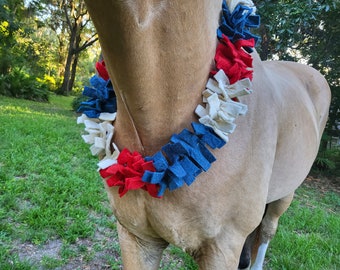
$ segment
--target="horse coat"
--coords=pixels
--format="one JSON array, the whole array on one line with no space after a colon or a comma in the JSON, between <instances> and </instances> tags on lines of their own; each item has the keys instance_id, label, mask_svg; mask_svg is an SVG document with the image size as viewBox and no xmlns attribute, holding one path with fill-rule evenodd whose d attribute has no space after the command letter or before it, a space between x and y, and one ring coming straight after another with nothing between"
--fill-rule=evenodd
<instances>
[{"instance_id":1,"label":"horse coat","mask_svg":"<svg viewBox=\"0 0 340 270\"><path fill-rule=\"evenodd\" d=\"M240 102L248 106L247 114L236 119L237 128L224 148L211 150L216 159L208 171L200 174L190 186L184 186L171 192L166 190L162 199L152 197L142 189L133 190L120 197L116 187L106 187L113 211L118 221L119 237L125 269L158 269L163 249L170 243L176 245L193 256L201 269L237 269L242 248L247 255L254 242L248 236L261 225L261 243L266 245L275 232L278 218L289 205L294 191L302 182L308 173L317 153L321 137L327 118L330 99L329 87L323 77L315 70L307 66L286 62L262 62L253 50L253 93L239 98ZM197 116L193 113L198 103L202 103L202 95L210 70L215 66L214 57L217 45L216 32L219 23L222 1L201 0L197 1L110 0L86 1L91 16L97 30L107 69L117 96L117 114L115 122L113 140L119 149L127 148L131 151L137 151L144 156L152 156L168 142L171 135L185 129L191 129L190 122L197 122ZM254 264L253 269L261 269L263 261ZM236 5L234 1L226 1L229 6ZM247 4L252 1L235 1ZM264 218L266 204L269 208Z\"/></svg>"}]
</instances>

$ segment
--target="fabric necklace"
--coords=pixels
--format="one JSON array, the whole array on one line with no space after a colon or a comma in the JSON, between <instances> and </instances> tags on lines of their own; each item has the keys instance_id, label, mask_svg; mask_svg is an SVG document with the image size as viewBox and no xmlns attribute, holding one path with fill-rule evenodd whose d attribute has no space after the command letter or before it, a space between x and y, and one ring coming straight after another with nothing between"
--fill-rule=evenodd
<instances>
[{"instance_id":1,"label":"fabric necklace","mask_svg":"<svg viewBox=\"0 0 340 270\"><path fill-rule=\"evenodd\" d=\"M229 1L229 8L225 0L223 0L220 25L217 31L218 44L216 49L215 62L216 69L211 71L205 90L202 94L204 106L198 105L195 111L200 120L191 124L193 131L185 129L178 134L172 135L169 142L151 157L144 157L138 152L131 153L128 149L118 150L117 146L111 142L114 132L113 122L116 116L116 96L103 61L97 62L96 67L98 74L89 79L92 87L84 87L83 95L90 97L88 101L82 102L77 112L83 112L76 122L85 124L85 130L88 134L82 136L85 142L92 145L90 149L92 154L105 157L98 163L100 176L105 179L108 187L119 186L119 196L125 195L129 190L144 189L153 197L161 198L167 188L171 191L186 185L191 185L200 173L209 169L211 165L216 159L207 147L208 146L212 149L220 148L228 142L229 136L236 128L235 121L236 117L245 114L248 107L238 101L238 97L252 92L252 58L250 54L258 38L249 31L250 28L258 27L260 23L260 17L255 14L256 8L251 0L236 0ZM110 150L113 145L114 151Z\"/></svg>"}]
</instances>

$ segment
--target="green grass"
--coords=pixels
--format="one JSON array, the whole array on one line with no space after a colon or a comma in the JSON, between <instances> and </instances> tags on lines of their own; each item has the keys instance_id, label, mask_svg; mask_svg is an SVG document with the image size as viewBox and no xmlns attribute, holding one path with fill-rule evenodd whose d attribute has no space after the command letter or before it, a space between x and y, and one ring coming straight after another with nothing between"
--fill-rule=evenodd
<instances>
[{"instance_id":1,"label":"green grass","mask_svg":"<svg viewBox=\"0 0 340 270\"><path fill-rule=\"evenodd\" d=\"M92 157L87 147L79 137L84 128L75 124L76 115L71 110L71 98L52 96L50 103L40 103L22 100L0 97L0 216L0 269L22 269L29 262L22 262L19 257L20 251L14 247L20 243L30 243L36 246L44 246L50 241L56 239L60 240L62 244L61 261L66 263L69 259L78 255L78 251L67 252L67 247L76 244L79 239L93 238L99 226L114 227L113 217L107 203L107 198L101 180L96 171L96 158ZM39 263L49 266L62 264L57 260L45 257Z\"/></svg>"},{"instance_id":2,"label":"green grass","mask_svg":"<svg viewBox=\"0 0 340 270\"><path fill-rule=\"evenodd\" d=\"M303 186L297 190L295 198L287 212L282 216L277 234L272 242L267 256L269 269L285 269L289 270L304 269L327 270L333 270L340 269L340 217L339 213L340 207L340 195L333 192L322 193L314 188Z\"/></svg>"},{"instance_id":3,"label":"green grass","mask_svg":"<svg viewBox=\"0 0 340 270\"><path fill-rule=\"evenodd\" d=\"M101 179L96 171L97 159L91 155L87 145L80 138L84 126L76 125L76 115L71 109L72 98L68 97L51 96L50 103L41 103L4 97L0 96L0 253L0 269L73 269L121 269L120 251L117 239L115 220L111 213ZM277 235L271 243L267 258L266 269L296 269L323 270L340 269L339 247L340 229L339 207L340 203L339 195L331 191L320 194L317 189L304 186L298 190L296 198L288 212L282 217ZM166 250L160 269L167 270L177 269L193 270L198 268L190 257L177 248L171 247Z\"/></svg>"}]
</instances>

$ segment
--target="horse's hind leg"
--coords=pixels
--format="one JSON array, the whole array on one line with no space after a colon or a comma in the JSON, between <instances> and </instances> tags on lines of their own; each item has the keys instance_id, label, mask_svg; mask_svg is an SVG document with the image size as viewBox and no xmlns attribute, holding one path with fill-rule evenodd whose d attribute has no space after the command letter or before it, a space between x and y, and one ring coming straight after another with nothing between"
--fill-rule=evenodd
<instances>
[{"instance_id":1,"label":"horse's hind leg","mask_svg":"<svg viewBox=\"0 0 340 270\"><path fill-rule=\"evenodd\" d=\"M257 239L259 244L258 248L255 247L255 251L256 257L255 261L250 270L262 270L266 252L270 241L274 236L276 232L278 226L278 222L280 217L287 209L290 205L294 195L294 192L285 197L276 201L269 203L267 206L266 212L257 231L259 235ZM253 238L253 249L257 240ZM254 235L250 236L254 238Z\"/></svg>"},{"instance_id":2,"label":"horse's hind leg","mask_svg":"<svg viewBox=\"0 0 340 270\"><path fill-rule=\"evenodd\" d=\"M117 227L123 262L124 270L158 270L163 251L167 247L168 243L163 240L159 239L153 239L143 240L137 237L129 232L122 226L118 223Z\"/></svg>"}]
</instances>

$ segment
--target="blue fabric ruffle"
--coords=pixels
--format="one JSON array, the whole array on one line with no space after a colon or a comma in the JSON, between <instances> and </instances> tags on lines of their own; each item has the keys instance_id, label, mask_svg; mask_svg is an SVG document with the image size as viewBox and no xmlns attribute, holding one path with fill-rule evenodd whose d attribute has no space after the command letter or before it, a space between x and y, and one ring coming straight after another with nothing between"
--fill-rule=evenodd
<instances>
[{"instance_id":1,"label":"blue fabric ruffle","mask_svg":"<svg viewBox=\"0 0 340 270\"><path fill-rule=\"evenodd\" d=\"M162 147L161 151L157 152L154 156L145 158L146 161L152 161L157 172L145 171L142 180L149 183L160 185L158 196L162 197L166 189L173 190L177 189L185 184L190 185L194 182L195 178L203 171L207 171L210 167L212 162L216 160L212 153L208 149L205 144L214 149L222 147L225 143L225 141L217 136L211 128L207 127L202 124L193 122L192 125L194 133L186 129L177 134L172 135L169 143Z\"/></svg>"},{"instance_id":2,"label":"blue fabric ruffle","mask_svg":"<svg viewBox=\"0 0 340 270\"><path fill-rule=\"evenodd\" d=\"M221 23L217 31L217 35L220 40L223 34L227 36L231 42L235 43L234 42L240 39L249 39L254 38L256 43L259 37L255 35L250 32L250 28L258 28L260 24L260 16L258 15L252 14L253 8L247 6L241 5L237 5L231 14L227 5L225 0L224 0L222 7Z\"/></svg>"},{"instance_id":3,"label":"blue fabric ruffle","mask_svg":"<svg viewBox=\"0 0 340 270\"><path fill-rule=\"evenodd\" d=\"M106 81L100 77L95 74L90 80L91 87L85 86L83 92L84 96L90 97L90 99L86 101L81 103L77 111L84 113L87 117L92 118L98 118L101 112L113 113L117 111L116 97L111 81L109 80Z\"/></svg>"}]
</instances>

